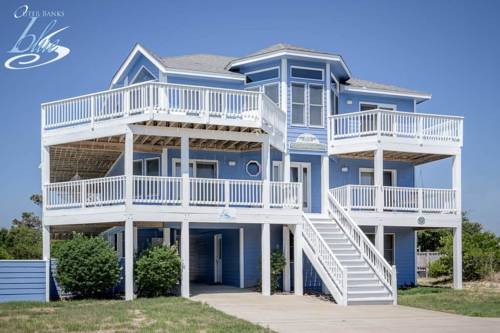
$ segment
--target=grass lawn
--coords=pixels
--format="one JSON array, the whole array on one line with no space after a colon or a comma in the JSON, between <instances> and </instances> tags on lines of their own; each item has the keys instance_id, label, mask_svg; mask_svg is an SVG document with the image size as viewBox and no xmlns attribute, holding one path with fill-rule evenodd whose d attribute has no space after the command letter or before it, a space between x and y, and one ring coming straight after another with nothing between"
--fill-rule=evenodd
<instances>
[{"instance_id":1,"label":"grass lawn","mask_svg":"<svg viewBox=\"0 0 500 333\"><path fill-rule=\"evenodd\" d=\"M264 328L225 314L204 304L177 297L140 299L130 302L115 300L101 300L69 301L46 303L21 302L0 304L0 332L107 332L230 332L272 332Z\"/></svg>"},{"instance_id":2,"label":"grass lawn","mask_svg":"<svg viewBox=\"0 0 500 333\"><path fill-rule=\"evenodd\" d=\"M447 312L470 316L485 317L500 317L500 292L496 290L479 288L473 289L455 290L450 288L438 287L418 287L405 290L398 290L398 304L432 310Z\"/></svg>"}]
</instances>

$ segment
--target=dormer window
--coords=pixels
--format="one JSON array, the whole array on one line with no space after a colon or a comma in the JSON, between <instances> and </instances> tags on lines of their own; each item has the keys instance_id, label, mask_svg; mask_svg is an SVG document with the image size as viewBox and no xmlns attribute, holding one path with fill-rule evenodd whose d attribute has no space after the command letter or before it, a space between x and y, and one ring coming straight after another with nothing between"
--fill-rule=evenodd
<instances>
[{"instance_id":1,"label":"dormer window","mask_svg":"<svg viewBox=\"0 0 500 333\"><path fill-rule=\"evenodd\" d=\"M139 83L149 81L156 80L155 76L145 67L143 65L131 81L131 84Z\"/></svg>"}]
</instances>

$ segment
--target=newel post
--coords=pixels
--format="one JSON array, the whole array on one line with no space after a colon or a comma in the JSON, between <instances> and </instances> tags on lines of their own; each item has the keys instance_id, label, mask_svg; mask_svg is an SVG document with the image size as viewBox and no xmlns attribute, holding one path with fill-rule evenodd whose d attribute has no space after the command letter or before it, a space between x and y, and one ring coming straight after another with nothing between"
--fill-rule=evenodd
<instances>
[{"instance_id":1,"label":"newel post","mask_svg":"<svg viewBox=\"0 0 500 333\"><path fill-rule=\"evenodd\" d=\"M392 267L391 284L391 285L393 292L393 305L397 305L397 293L398 295L397 289L398 285L397 284L397 272L396 267L394 264Z\"/></svg>"}]
</instances>

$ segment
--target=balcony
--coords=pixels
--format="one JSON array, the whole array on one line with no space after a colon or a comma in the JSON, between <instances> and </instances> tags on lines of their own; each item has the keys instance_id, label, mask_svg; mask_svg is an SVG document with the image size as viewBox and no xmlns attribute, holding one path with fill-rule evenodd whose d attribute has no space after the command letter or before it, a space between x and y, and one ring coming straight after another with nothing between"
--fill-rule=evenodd
<instances>
[{"instance_id":1,"label":"balcony","mask_svg":"<svg viewBox=\"0 0 500 333\"><path fill-rule=\"evenodd\" d=\"M302 194L301 183L271 182L252 180L195 178L148 176L133 176L132 183L132 194L129 201L127 195L127 176L116 176L82 180L45 184L45 204L46 215L50 217L50 212L69 212L76 209L79 214L86 212L106 212L111 208L119 207L130 208L142 207L149 211L156 206L161 208L158 212L167 212L171 211L187 213L197 212L192 207L201 209L205 208L209 211L218 208L217 212L221 212L220 208L240 208L255 213L260 209L267 209L267 213L274 211L278 214L282 210L301 212Z\"/></svg>"},{"instance_id":2,"label":"balcony","mask_svg":"<svg viewBox=\"0 0 500 333\"><path fill-rule=\"evenodd\" d=\"M381 110L373 110L337 115L329 117L329 145L331 154L340 154L372 149L371 145L378 144L385 146L384 150L436 154L453 154L463 145L463 118L456 116L448 116Z\"/></svg>"},{"instance_id":3,"label":"balcony","mask_svg":"<svg viewBox=\"0 0 500 333\"><path fill-rule=\"evenodd\" d=\"M452 189L445 189L402 187L363 185L347 185L330 189L331 194L343 208L351 214L356 222L365 223L364 219L371 219L370 223L377 223L373 217L379 216L382 220L392 219L395 220L395 225L405 225L409 223L402 224L403 219L413 220L416 225L446 226L438 223L456 222L460 219L460 213L457 208L458 206L456 191Z\"/></svg>"},{"instance_id":4,"label":"balcony","mask_svg":"<svg viewBox=\"0 0 500 333\"><path fill-rule=\"evenodd\" d=\"M272 135L272 143L279 148L284 147L284 134L286 130L286 114L263 93L238 90L222 89L155 82L147 82L129 86L42 104L42 127L44 136L56 133L61 129L80 129L89 127L93 129L100 126L128 123L145 123L155 121L170 124L192 124L197 128L213 126L225 126L238 129L248 129L261 130Z\"/></svg>"}]
</instances>

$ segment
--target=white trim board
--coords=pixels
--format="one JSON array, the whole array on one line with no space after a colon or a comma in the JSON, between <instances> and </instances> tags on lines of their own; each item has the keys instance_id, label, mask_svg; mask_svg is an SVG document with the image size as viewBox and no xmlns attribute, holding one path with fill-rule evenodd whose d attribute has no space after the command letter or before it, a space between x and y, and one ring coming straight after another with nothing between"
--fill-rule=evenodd
<instances>
[{"instance_id":1,"label":"white trim board","mask_svg":"<svg viewBox=\"0 0 500 333\"><path fill-rule=\"evenodd\" d=\"M143 65L141 65L141 66L138 71L137 71L133 77L129 82L130 85L137 83L134 81L138 78L137 77L139 74L143 69L149 73L154 79L145 81L142 82L146 82L158 80L158 78L152 73L151 72L148 68ZM140 83L142 83L141 81Z\"/></svg>"}]
</instances>

